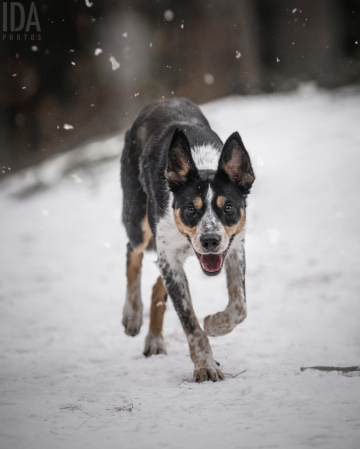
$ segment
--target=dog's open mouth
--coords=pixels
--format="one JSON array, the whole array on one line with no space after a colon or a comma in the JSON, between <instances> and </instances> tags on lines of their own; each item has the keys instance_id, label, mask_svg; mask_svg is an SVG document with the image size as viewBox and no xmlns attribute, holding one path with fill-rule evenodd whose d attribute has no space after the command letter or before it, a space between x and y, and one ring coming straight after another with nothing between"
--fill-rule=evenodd
<instances>
[{"instance_id":1,"label":"dog's open mouth","mask_svg":"<svg viewBox=\"0 0 360 449\"><path fill-rule=\"evenodd\" d=\"M195 251L197 257L204 273L208 275L217 275L221 271L227 252L227 250L220 254L211 254L213 253L205 254L201 254Z\"/></svg>"}]
</instances>

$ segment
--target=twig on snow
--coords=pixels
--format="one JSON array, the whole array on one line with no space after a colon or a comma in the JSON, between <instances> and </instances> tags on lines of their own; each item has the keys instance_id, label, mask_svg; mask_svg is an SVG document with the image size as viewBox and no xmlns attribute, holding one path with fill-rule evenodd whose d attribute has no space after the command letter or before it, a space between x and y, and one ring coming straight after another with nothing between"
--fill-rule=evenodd
<instances>
[{"instance_id":1,"label":"twig on snow","mask_svg":"<svg viewBox=\"0 0 360 449\"><path fill-rule=\"evenodd\" d=\"M127 411L131 412L133 409L133 403L131 399L131 403L126 405L122 407L115 407L115 410L118 411Z\"/></svg>"},{"instance_id":2,"label":"twig on snow","mask_svg":"<svg viewBox=\"0 0 360 449\"><path fill-rule=\"evenodd\" d=\"M341 372L344 373L348 373L353 372L360 371L360 366L341 367L329 366L315 366L311 367L301 367L300 369L302 372L306 370L311 369L328 372L335 371Z\"/></svg>"},{"instance_id":3,"label":"twig on snow","mask_svg":"<svg viewBox=\"0 0 360 449\"><path fill-rule=\"evenodd\" d=\"M248 370L244 370L244 371L238 373L232 374L227 373L223 373L224 375L229 377L232 378L236 377L246 372Z\"/></svg>"}]
</instances>

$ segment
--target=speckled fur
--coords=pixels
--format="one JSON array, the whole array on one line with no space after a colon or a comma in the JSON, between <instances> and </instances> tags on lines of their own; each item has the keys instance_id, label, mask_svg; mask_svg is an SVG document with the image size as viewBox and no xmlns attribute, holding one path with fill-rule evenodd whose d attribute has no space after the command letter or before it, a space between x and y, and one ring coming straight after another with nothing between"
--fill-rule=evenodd
<instances>
[{"instance_id":1,"label":"speckled fur","mask_svg":"<svg viewBox=\"0 0 360 449\"><path fill-rule=\"evenodd\" d=\"M162 333L163 310L156 310L156 304L162 305L167 292L171 298L187 337L191 358L194 364L194 379L199 382L207 380L218 381L225 378L214 359L207 335L214 336L227 334L246 318L244 232L246 217L246 198L255 179L249 156L238 133L231 135L224 145L209 124L197 106L185 99L173 99L153 103L144 109L127 134L121 162L121 179L124 192L123 219L129 239L128 274L128 291L124 309L124 326L128 335L136 335L140 329L142 306L140 295L140 276L142 252L154 241L158 257L157 263L162 279L154 285L150 329L146 340L144 354L148 356L157 353L166 353ZM188 255L194 255L194 250L200 257L212 254L225 264L229 301L225 310L205 319L203 331L194 312L188 283L183 266ZM203 245L203 236L215 235L219 238L217 247L210 250ZM127 329L127 322L132 324L131 330ZM218 274L207 270L206 274Z\"/></svg>"}]
</instances>

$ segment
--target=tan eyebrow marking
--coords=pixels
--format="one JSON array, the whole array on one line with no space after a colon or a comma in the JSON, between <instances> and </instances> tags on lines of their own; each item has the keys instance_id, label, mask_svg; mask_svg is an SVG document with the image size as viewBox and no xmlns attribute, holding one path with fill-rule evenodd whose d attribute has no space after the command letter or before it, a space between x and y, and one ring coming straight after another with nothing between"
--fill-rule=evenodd
<instances>
[{"instance_id":1,"label":"tan eyebrow marking","mask_svg":"<svg viewBox=\"0 0 360 449\"><path fill-rule=\"evenodd\" d=\"M218 197L216 201L217 206L220 208L221 208L225 205L226 201L226 198L223 196L218 196Z\"/></svg>"},{"instance_id":2,"label":"tan eyebrow marking","mask_svg":"<svg viewBox=\"0 0 360 449\"><path fill-rule=\"evenodd\" d=\"M201 197L196 197L194 201L194 205L196 209L201 209L203 205L203 203Z\"/></svg>"}]
</instances>

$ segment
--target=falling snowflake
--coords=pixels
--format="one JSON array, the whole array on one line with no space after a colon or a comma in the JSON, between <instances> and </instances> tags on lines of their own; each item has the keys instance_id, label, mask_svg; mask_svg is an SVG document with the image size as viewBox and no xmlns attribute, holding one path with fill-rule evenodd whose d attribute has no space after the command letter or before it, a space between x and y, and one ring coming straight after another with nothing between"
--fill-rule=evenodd
<instances>
[{"instance_id":1,"label":"falling snowflake","mask_svg":"<svg viewBox=\"0 0 360 449\"><path fill-rule=\"evenodd\" d=\"M112 70L114 71L120 68L120 63L116 61L116 60L112 55L109 59L109 62L110 60L112 66Z\"/></svg>"},{"instance_id":2,"label":"falling snowflake","mask_svg":"<svg viewBox=\"0 0 360 449\"><path fill-rule=\"evenodd\" d=\"M214 82L214 76L212 74L208 73L207 73L205 74L204 75L204 82L208 85L212 85Z\"/></svg>"},{"instance_id":3,"label":"falling snowflake","mask_svg":"<svg viewBox=\"0 0 360 449\"><path fill-rule=\"evenodd\" d=\"M83 179L76 173L72 173L74 174L71 174L71 176L77 184L83 183Z\"/></svg>"},{"instance_id":4,"label":"falling snowflake","mask_svg":"<svg viewBox=\"0 0 360 449\"><path fill-rule=\"evenodd\" d=\"M67 130L71 130L75 128L71 125L69 124L68 124L65 123L63 126L64 129Z\"/></svg>"},{"instance_id":5,"label":"falling snowflake","mask_svg":"<svg viewBox=\"0 0 360 449\"><path fill-rule=\"evenodd\" d=\"M276 61L279 62L280 62L280 60L277 56Z\"/></svg>"},{"instance_id":6,"label":"falling snowflake","mask_svg":"<svg viewBox=\"0 0 360 449\"><path fill-rule=\"evenodd\" d=\"M96 56L100 55L103 51L101 48L96 48L94 52L95 56Z\"/></svg>"},{"instance_id":7,"label":"falling snowflake","mask_svg":"<svg viewBox=\"0 0 360 449\"><path fill-rule=\"evenodd\" d=\"M125 38L129 37L128 36L128 33L126 32L125 32L121 35Z\"/></svg>"},{"instance_id":8,"label":"falling snowflake","mask_svg":"<svg viewBox=\"0 0 360 449\"><path fill-rule=\"evenodd\" d=\"M241 56L241 52L237 51L236 52L236 59L239 59Z\"/></svg>"},{"instance_id":9,"label":"falling snowflake","mask_svg":"<svg viewBox=\"0 0 360 449\"><path fill-rule=\"evenodd\" d=\"M164 12L164 16L165 20L169 22L173 20L174 16L174 14L172 10L169 9Z\"/></svg>"},{"instance_id":10,"label":"falling snowflake","mask_svg":"<svg viewBox=\"0 0 360 449\"><path fill-rule=\"evenodd\" d=\"M32 46L31 49L33 52L37 52L38 51L38 47L36 46Z\"/></svg>"},{"instance_id":11,"label":"falling snowflake","mask_svg":"<svg viewBox=\"0 0 360 449\"><path fill-rule=\"evenodd\" d=\"M87 7L92 7L93 6L93 2L92 4L89 0L85 0L85 3Z\"/></svg>"}]
</instances>

